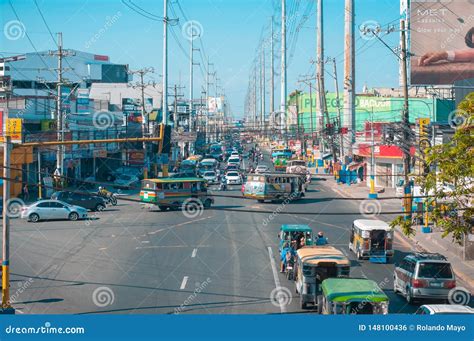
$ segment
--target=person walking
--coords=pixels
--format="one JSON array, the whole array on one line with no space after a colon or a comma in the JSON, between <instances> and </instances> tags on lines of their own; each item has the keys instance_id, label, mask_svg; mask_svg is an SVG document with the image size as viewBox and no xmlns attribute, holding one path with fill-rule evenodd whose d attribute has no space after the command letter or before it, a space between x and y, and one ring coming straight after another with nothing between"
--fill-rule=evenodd
<instances>
[{"instance_id":1,"label":"person walking","mask_svg":"<svg viewBox=\"0 0 474 341\"><path fill-rule=\"evenodd\" d=\"M23 188L23 197L24 201L30 200L29 199L29 192L28 185L26 182Z\"/></svg>"}]
</instances>

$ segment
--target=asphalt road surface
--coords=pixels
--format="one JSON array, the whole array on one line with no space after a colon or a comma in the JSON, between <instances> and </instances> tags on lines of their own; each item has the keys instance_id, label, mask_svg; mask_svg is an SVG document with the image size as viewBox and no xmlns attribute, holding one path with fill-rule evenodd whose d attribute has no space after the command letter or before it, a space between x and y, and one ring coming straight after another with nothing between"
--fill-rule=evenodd
<instances>
[{"instance_id":1,"label":"asphalt road surface","mask_svg":"<svg viewBox=\"0 0 474 341\"><path fill-rule=\"evenodd\" d=\"M315 313L311 309L302 311L292 283L279 273L279 261L277 232L282 224L309 224L314 232L323 231L331 244L341 249L352 261L351 276L372 278L383 288L390 298L390 313L413 313L417 307L406 303L403 297L392 294L393 264L373 264L368 261L357 261L355 255L348 250L349 229L353 220L360 217L357 201L343 200L321 179L315 179L311 185L304 200L286 205L279 214L274 213L281 204L259 203L241 197L240 186L236 186L225 192L215 191L215 206L203 212L161 212L157 209L144 208L140 203L120 200L118 206L93 215L91 220L73 222L63 221L31 223L18 219L12 219L11 238L12 303L19 313L52 314L68 313L81 314L106 313L129 314L133 313L160 314L188 313L201 314L294 313ZM409 251L410 246L397 237L394 244L396 262ZM291 295L281 300L274 299L279 290Z\"/></svg>"}]
</instances>

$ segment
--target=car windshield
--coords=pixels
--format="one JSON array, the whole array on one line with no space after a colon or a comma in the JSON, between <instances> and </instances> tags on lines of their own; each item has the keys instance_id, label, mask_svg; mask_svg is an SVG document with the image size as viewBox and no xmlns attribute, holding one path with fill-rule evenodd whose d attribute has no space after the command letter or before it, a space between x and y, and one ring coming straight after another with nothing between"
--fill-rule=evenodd
<instances>
[{"instance_id":1,"label":"car windshield","mask_svg":"<svg viewBox=\"0 0 474 341\"><path fill-rule=\"evenodd\" d=\"M131 176L127 175L122 175L118 178L121 180L130 180L131 178Z\"/></svg>"},{"instance_id":2,"label":"car windshield","mask_svg":"<svg viewBox=\"0 0 474 341\"><path fill-rule=\"evenodd\" d=\"M216 175L215 172L205 172L204 175L206 177L214 177Z\"/></svg>"},{"instance_id":3,"label":"car windshield","mask_svg":"<svg viewBox=\"0 0 474 341\"><path fill-rule=\"evenodd\" d=\"M305 161L292 161L292 166L305 166Z\"/></svg>"},{"instance_id":4,"label":"car windshield","mask_svg":"<svg viewBox=\"0 0 474 341\"><path fill-rule=\"evenodd\" d=\"M450 265L449 263L424 262L420 262L419 265L418 277L423 278L429 278L450 279L453 277Z\"/></svg>"},{"instance_id":5,"label":"car windshield","mask_svg":"<svg viewBox=\"0 0 474 341\"><path fill-rule=\"evenodd\" d=\"M240 175L236 172L230 172L226 174L228 175L226 176L231 177L237 177Z\"/></svg>"}]
</instances>

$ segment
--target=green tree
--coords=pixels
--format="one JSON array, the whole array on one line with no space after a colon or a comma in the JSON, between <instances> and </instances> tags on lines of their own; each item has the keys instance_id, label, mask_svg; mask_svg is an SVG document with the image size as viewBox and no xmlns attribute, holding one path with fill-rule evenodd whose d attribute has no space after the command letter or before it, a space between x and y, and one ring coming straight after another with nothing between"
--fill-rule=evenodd
<instances>
[{"instance_id":1,"label":"green tree","mask_svg":"<svg viewBox=\"0 0 474 341\"><path fill-rule=\"evenodd\" d=\"M427 203L431 208L427 214L429 221L435 223L443 232L442 237L451 235L454 242L461 243L467 233L472 232L474 217L473 219L474 168L474 93L470 93L459 105L457 110L453 112L450 116L455 132L452 140L445 144L430 147L425 152L426 169L432 170L415 178L415 182L421 186L422 192L429 196ZM415 231L413 225L413 221L405 220L402 215L392 221L391 226L400 226L406 235L413 235Z\"/></svg>"}]
</instances>

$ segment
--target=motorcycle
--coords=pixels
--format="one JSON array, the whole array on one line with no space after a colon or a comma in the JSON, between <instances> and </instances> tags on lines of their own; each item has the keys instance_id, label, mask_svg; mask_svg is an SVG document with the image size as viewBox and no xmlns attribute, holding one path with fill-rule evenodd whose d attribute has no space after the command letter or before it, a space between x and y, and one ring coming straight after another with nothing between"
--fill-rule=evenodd
<instances>
[{"instance_id":1,"label":"motorcycle","mask_svg":"<svg viewBox=\"0 0 474 341\"><path fill-rule=\"evenodd\" d=\"M113 193L104 194L99 192L98 195L98 196L102 197L105 201L107 205L117 206L117 199Z\"/></svg>"}]
</instances>

